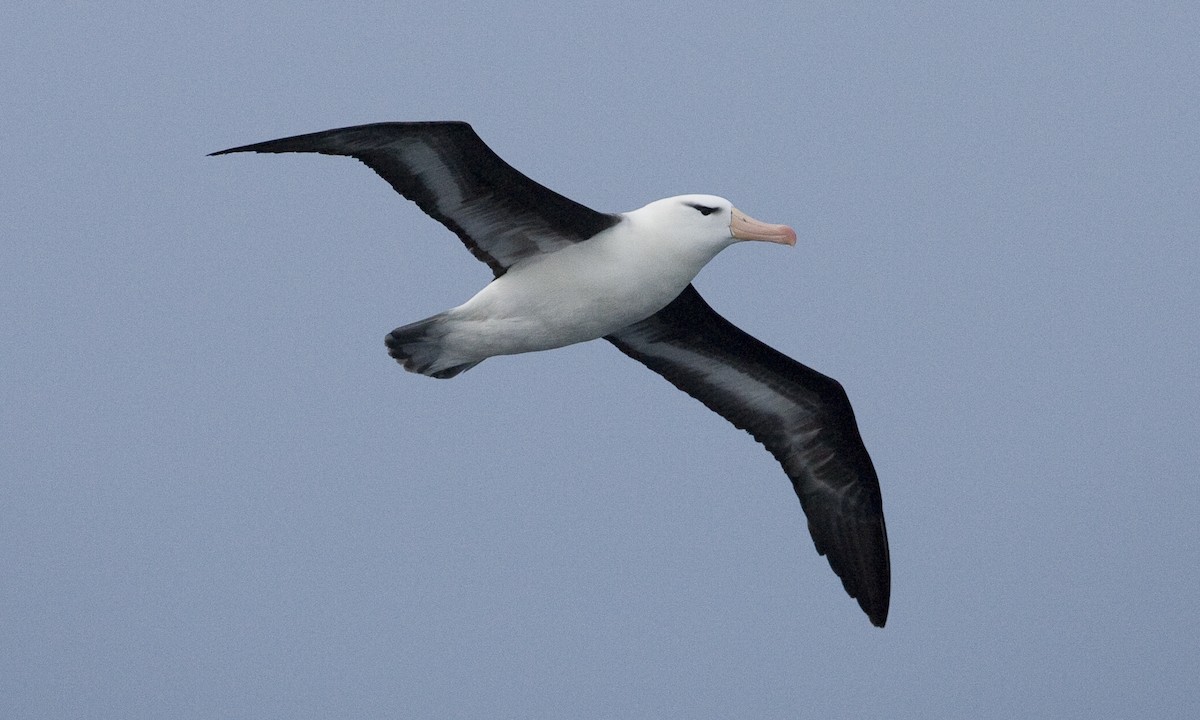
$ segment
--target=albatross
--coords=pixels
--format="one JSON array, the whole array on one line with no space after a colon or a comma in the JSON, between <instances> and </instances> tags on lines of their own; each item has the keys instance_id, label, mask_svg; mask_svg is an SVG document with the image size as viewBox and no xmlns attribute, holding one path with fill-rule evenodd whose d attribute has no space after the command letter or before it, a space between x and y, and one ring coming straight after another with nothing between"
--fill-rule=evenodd
<instances>
[{"instance_id":1,"label":"albatross","mask_svg":"<svg viewBox=\"0 0 1200 720\"><path fill-rule=\"evenodd\" d=\"M743 332L712 309L691 284L698 272L723 249L743 240L795 245L797 235L790 227L756 221L719 196L692 194L657 200L629 213L600 213L542 186L503 161L465 122L390 122L355 126L261 142L211 153L315 153L356 158L460 238L471 253L491 268L495 278L464 304L394 330L385 338L389 354L410 371L437 378L452 378L492 356L539 351L602 338L755 438L775 457L794 486L818 554L824 555L848 592L876 627L885 625L890 601L890 562L879 482L845 391L838 382L796 361Z\"/></svg>"}]
</instances>

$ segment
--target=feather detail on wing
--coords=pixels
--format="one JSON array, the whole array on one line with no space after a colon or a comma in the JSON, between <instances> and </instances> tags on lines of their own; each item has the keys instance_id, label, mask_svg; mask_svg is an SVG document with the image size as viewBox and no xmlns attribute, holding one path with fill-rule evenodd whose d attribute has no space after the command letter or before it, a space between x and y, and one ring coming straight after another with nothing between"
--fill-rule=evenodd
<instances>
[{"instance_id":1,"label":"feather detail on wing","mask_svg":"<svg viewBox=\"0 0 1200 720\"><path fill-rule=\"evenodd\" d=\"M691 285L660 312L605 338L619 348L754 437L772 453L792 481L805 514L817 551L826 557L850 596L855 597L874 625L885 625L890 599L890 561L878 477L860 436L849 400L840 384L758 341L719 316Z\"/></svg>"},{"instance_id":2,"label":"feather detail on wing","mask_svg":"<svg viewBox=\"0 0 1200 720\"><path fill-rule=\"evenodd\" d=\"M477 258L489 265L497 277L522 258L553 251L588 238L616 224L620 216L596 212L531 180L496 155L465 122L413 122L369 124L306 134L218 151L212 155L240 152L280 153L305 152L355 157L380 175L400 194L416 203L422 210L454 232Z\"/></svg>"}]
</instances>

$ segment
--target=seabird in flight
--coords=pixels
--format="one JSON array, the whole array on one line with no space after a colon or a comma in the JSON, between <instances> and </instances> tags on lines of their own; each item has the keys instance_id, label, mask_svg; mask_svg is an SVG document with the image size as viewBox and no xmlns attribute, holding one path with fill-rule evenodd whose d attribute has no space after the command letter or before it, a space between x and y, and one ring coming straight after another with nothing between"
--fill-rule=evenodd
<instances>
[{"instance_id":1,"label":"seabird in flight","mask_svg":"<svg viewBox=\"0 0 1200 720\"><path fill-rule=\"evenodd\" d=\"M795 245L796 235L792 228L755 221L716 195L685 195L659 200L631 212L612 214L596 212L531 180L501 159L463 122L372 123L226 149L212 155L240 152L280 153L303 152L350 156L366 164L400 193L456 234L475 257L489 265L496 277L465 304L392 331L385 339L390 355L410 371L438 378L451 378L492 356L545 350L602 337L761 442L781 464L800 500L818 553L825 555L846 589L877 627L885 624L890 600L890 563L878 476L861 438L849 400L840 384L746 334L714 311L690 284L699 271L723 249L739 241L753 240Z\"/></svg>"}]
</instances>

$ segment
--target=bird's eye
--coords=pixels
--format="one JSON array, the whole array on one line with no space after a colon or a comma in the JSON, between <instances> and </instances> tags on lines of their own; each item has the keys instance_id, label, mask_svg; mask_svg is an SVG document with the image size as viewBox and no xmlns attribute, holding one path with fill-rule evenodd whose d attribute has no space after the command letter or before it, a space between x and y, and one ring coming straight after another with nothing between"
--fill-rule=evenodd
<instances>
[{"instance_id":1,"label":"bird's eye","mask_svg":"<svg viewBox=\"0 0 1200 720\"><path fill-rule=\"evenodd\" d=\"M702 215L707 216L717 212L721 209L720 208L707 206L696 204L689 204L689 206L699 211Z\"/></svg>"}]
</instances>

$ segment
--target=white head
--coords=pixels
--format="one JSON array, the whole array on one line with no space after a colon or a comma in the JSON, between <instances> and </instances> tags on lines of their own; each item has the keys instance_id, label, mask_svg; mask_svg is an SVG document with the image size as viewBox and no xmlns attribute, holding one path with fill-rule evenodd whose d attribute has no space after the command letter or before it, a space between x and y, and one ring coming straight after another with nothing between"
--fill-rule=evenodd
<instances>
[{"instance_id":1,"label":"white head","mask_svg":"<svg viewBox=\"0 0 1200 720\"><path fill-rule=\"evenodd\" d=\"M728 200L714 195L688 194L655 201L628 215L643 217L669 231L670 235L709 247L713 254L738 241L753 240L772 242L794 246L797 234L788 226L763 223L748 216L734 208Z\"/></svg>"}]
</instances>

